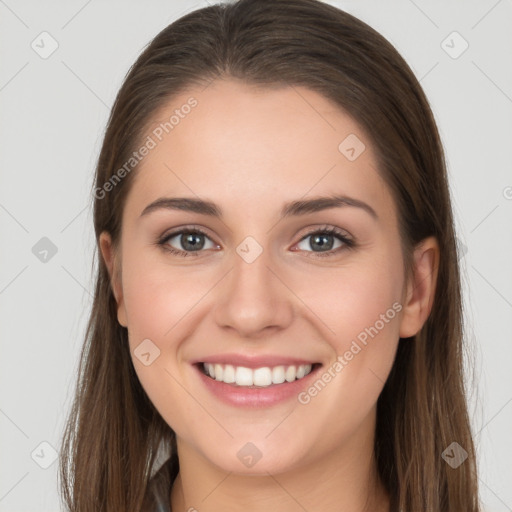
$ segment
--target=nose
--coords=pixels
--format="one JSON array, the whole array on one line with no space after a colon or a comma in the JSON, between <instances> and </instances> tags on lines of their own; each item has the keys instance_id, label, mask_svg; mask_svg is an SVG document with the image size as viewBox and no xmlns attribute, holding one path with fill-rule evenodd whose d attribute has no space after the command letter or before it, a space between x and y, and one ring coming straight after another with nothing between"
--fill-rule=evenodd
<instances>
[{"instance_id":1,"label":"nose","mask_svg":"<svg viewBox=\"0 0 512 512\"><path fill-rule=\"evenodd\" d=\"M233 268L223 280L222 286L218 286L215 310L215 321L220 328L234 331L238 337L257 339L264 336L268 336L271 332L284 329L290 325L294 314L293 303L293 295L281 278L267 251L265 249L256 260L249 263L235 252L233 256Z\"/></svg>"}]
</instances>

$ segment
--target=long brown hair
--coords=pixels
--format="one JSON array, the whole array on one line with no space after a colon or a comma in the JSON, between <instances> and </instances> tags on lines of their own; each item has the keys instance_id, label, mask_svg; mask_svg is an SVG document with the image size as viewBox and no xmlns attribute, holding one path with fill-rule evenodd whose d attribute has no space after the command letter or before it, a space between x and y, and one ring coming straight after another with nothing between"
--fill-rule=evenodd
<instances>
[{"instance_id":1,"label":"long brown hair","mask_svg":"<svg viewBox=\"0 0 512 512\"><path fill-rule=\"evenodd\" d=\"M232 78L263 87L302 85L325 96L358 121L376 150L379 171L391 190L398 209L401 239L407 273L411 270L411 253L416 244L431 234L437 238L441 253L434 304L428 320L416 336L400 340L394 365L378 401L375 452L379 474L391 497L391 511L479 512L475 453L468 415L463 367L464 355L460 282L456 242L444 155L436 124L426 97L410 68L389 42L368 25L337 8L315 0L242 0L233 3L213 5L187 14L161 31L143 52L128 73L113 105L97 166L94 189L94 224L97 242L101 231L109 232L115 245L120 241L122 211L137 167L119 179L119 172L139 146L155 112L177 94L219 78ZM160 443L168 447L177 464L175 433L161 418L138 381L129 352L127 330L119 324L108 272L97 246L98 265L93 305L81 357L74 401L63 436L60 463L61 493L70 512L133 512L141 509ZM446 463L441 454L455 441L469 454L467 460L456 468ZM178 464L168 477L172 484Z\"/></svg>"}]
</instances>

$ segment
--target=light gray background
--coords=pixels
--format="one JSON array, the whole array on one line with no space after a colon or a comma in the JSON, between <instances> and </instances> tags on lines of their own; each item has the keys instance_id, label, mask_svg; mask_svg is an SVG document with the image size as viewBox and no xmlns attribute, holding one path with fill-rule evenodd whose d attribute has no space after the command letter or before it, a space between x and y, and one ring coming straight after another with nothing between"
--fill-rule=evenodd
<instances>
[{"instance_id":1,"label":"light gray background","mask_svg":"<svg viewBox=\"0 0 512 512\"><path fill-rule=\"evenodd\" d=\"M170 22L191 10L207 5L206 1L154 1L150 2L82 0L51 2L0 0L0 99L2 108L0 170L0 330L1 339L0 380L0 512L60 510L57 488L57 461L44 470L40 465L51 464L51 447L39 444L45 442L58 449L66 413L70 405L78 357L91 304L93 237L90 196L93 171L110 107L125 74L145 44ZM478 386L470 397L472 419L479 456L481 495L487 511L512 511L512 376L512 170L512 1L360 1L329 2L361 18L389 39L409 63L424 88L436 116L446 150L459 238L466 252L462 259L468 336L476 361L474 379ZM58 252L43 263L31 250L42 237L50 238ZM45 60L31 48L32 41L49 50L50 40L41 43L40 33L46 31L59 43L56 51ZM451 32L457 31L470 47L455 59L464 42Z\"/></svg>"}]
</instances>

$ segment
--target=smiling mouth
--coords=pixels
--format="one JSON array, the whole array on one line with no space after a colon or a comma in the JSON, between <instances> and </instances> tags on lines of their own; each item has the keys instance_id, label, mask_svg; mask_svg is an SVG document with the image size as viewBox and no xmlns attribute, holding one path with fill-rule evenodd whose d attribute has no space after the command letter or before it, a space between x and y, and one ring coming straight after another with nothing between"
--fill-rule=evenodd
<instances>
[{"instance_id":1,"label":"smiling mouth","mask_svg":"<svg viewBox=\"0 0 512 512\"><path fill-rule=\"evenodd\" d=\"M297 365L281 365L270 367L250 368L225 364L199 363L198 367L202 373L214 380L235 386L250 388L258 388L289 383L299 380L305 377L321 365L320 363Z\"/></svg>"}]
</instances>

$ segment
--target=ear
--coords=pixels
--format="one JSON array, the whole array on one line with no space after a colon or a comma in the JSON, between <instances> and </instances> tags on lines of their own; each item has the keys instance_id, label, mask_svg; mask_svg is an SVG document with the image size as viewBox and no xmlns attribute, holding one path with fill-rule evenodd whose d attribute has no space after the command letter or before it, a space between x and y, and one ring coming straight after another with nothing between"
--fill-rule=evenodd
<instances>
[{"instance_id":1,"label":"ear","mask_svg":"<svg viewBox=\"0 0 512 512\"><path fill-rule=\"evenodd\" d=\"M118 263L119 263L118 258L109 233L105 231L100 234L99 240L99 244L102 256L108 270L112 291L118 307L117 312L118 321L122 326L127 327L126 314L122 287L120 275L121 275Z\"/></svg>"},{"instance_id":2,"label":"ear","mask_svg":"<svg viewBox=\"0 0 512 512\"><path fill-rule=\"evenodd\" d=\"M414 250L412 275L408 279L406 286L405 300L403 302L403 313L400 326L400 337L404 338L413 336L418 333L426 321L431 311L435 294L438 270L439 258L439 246L435 237L428 237L419 243Z\"/></svg>"}]
</instances>

